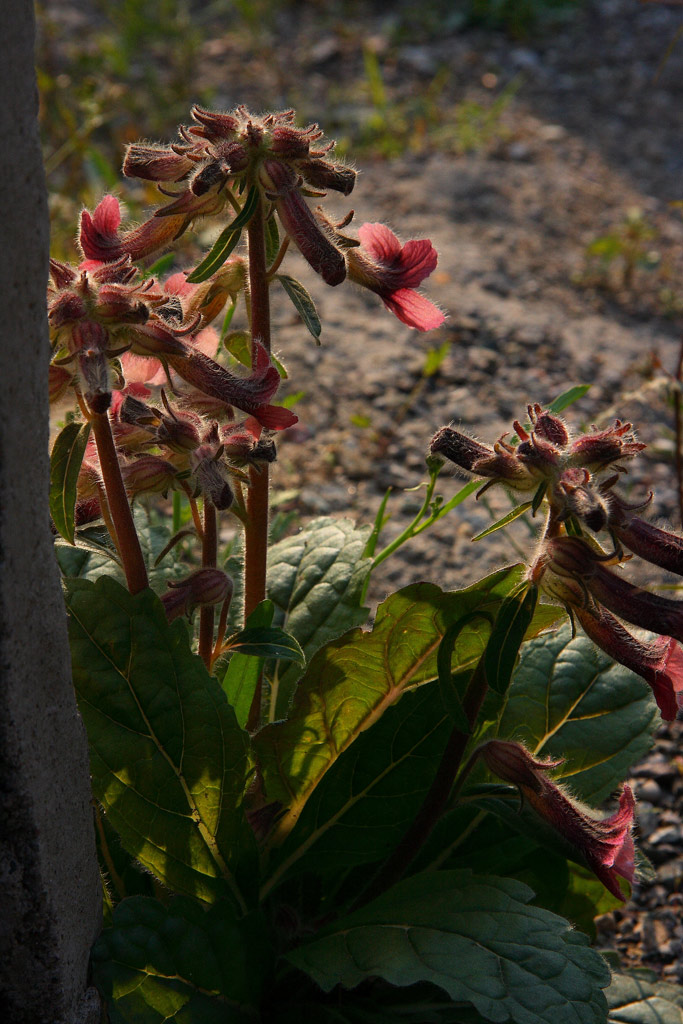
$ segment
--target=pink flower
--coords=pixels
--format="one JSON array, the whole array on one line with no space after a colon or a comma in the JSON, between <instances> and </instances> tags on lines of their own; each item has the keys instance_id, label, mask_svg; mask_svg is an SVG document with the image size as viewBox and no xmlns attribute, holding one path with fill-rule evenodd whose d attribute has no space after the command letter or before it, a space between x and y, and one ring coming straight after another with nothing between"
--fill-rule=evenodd
<instances>
[{"instance_id":1,"label":"pink flower","mask_svg":"<svg viewBox=\"0 0 683 1024\"><path fill-rule=\"evenodd\" d=\"M439 327L444 321L444 315L432 302L415 290L433 271L437 264L437 254L430 240L411 240L402 246L398 239L388 227L379 223L367 223L360 226L359 233L362 248L350 248L347 254L349 279L373 291L380 296L386 307L408 326L424 331Z\"/></svg>"},{"instance_id":2,"label":"pink flower","mask_svg":"<svg viewBox=\"0 0 683 1024\"><path fill-rule=\"evenodd\" d=\"M112 195L106 195L99 203L92 214L84 209L81 214L79 233L79 246L88 261L112 262L127 254L134 261L140 260L167 247L183 232L191 219L220 211L225 203L224 198L206 197L193 197L191 209L171 209L172 204L137 227L120 232L121 210L118 199Z\"/></svg>"},{"instance_id":3,"label":"pink flower","mask_svg":"<svg viewBox=\"0 0 683 1024\"><path fill-rule=\"evenodd\" d=\"M512 741L492 740L481 745L479 752L489 769L501 778L515 785L537 813L577 850L581 857L607 889L620 900L625 900L618 881L617 874L632 883L634 876L634 846L631 832L635 802L631 789L625 785L619 799L619 808L613 815L599 820L591 816L547 776L547 769L556 767L562 762L537 760L520 744Z\"/></svg>"}]
</instances>

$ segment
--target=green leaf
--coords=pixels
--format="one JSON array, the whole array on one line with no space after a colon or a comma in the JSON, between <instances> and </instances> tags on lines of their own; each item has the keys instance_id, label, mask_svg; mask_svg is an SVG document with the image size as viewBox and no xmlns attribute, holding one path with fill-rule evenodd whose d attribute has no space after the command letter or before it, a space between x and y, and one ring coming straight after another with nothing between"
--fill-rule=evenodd
<instances>
[{"instance_id":1,"label":"green leaf","mask_svg":"<svg viewBox=\"0 0 683 1024\"><path fill-rule=\"evenodd\" d=\"M163 1024L168 1021L186 1024L248 1024L258 1019L257 1006L272 969L272 954L266 930L260 916L252 914L237 920L229 903L221 902L208 909L188 897L175 897L165 904L149 897L135 896L120 903L114 911L112 927L105 929L96 942L92 954L93 978L108 1006L111 1024Z\"/></svg>"},{"instance_id":2,"label":"green leaf","mask_svg":"<svg viewBox=\"0 0 683 1024\"><path fill-rule=\"evenodd\" d=\"M600 955L589 948L586 937L574 931L564 919L528 904L534 893L526 885L510 879L474 875L469 871L439 871L416 875L400 883L362 909L324 930L316 939L289 952L287 959L314 979L326 993L339 984L349 989L372 977L380 977L394 985L407 986L424 980L443 988L452 1000L471 1003L484 1018L501 1023L510 1019L518 1024L558 1024L561 1020L579 1024L605 1024L606 1004L602 990L609 982L609 970Z\"/></svg>"},{"instance_id":3,"label":"green leaf","mask_svg":"<svg viewBox=\"0 0 683 1024\"><path fill-rule=\"evenodd\" d=\"M659 982L652 972L614 973L611 984L605 993L609 1008L608 1024L683 1024L683 990L681 986Z\"/></svg>"},{"instance_id":4,"label":"green leaf","mask_svg":"<svg viewBox=\"0 0 683 1024\"><path fill-rule=\"evenodd\" d=\"M229 641L230 649L247 655L291 661L295 661L302 666L306 663L302 649L294 637L277 627L248 627L231 637Z\"/></svg>"},{"instance_id":5,"label":"green leaf","mask_svg":"<svg viewBox=\"0 0 683 1024\"><path fill-rule=\"evenodd\" d=\"M229 331L224 338L223 342L226 349L240 364L250 369L252 365L251 358L251 340L250 335L247 331L241 330Z\"/></svg>"},{"instance_id":6,"label":"green leaf","mask_svg":"<svg viewBox=\"0 0 683 1024\"><path fill-rule=\"evenodd\" d=\"M263 670L264 658L242 653L234 653L231 657L221 686L235 711L238 724L245 729L258 680ZM273 602L265 599L254 610L247 619L247 628L267 628L271 626L274 610Z\"/></svg>"},{"instance_id":7,"label":"green leaf","mask_svg":"<svg viewBox=\"0 0 683 1024\"><path fill-rule=\"evenodd\" d=\"M273 841L280 844L292 828L311 792L343 751L409 688L437 679L437 651L449 624L478 610L493 614L506 594L520 582L521 567L503 569L465 590L445 594L433 584L416 584L393 594L379 607L372 631L354 630L325 646L311 661L297 689L288 720L266 726L254 738L269 800L279 800L289 808L277 824ZM487 622L477 616L462 630L454 648L454 664L464 670L474 666L483 652L489 628Z\"/></svg>"},{"instance_id":8,"label":"green leaf","mask_svg":"<svg viewBox=\"0 0 683 1024\"><path fill-rule=\"evenodd\" d=\"M509 686L521 645L534 617L538 600L538 588L527 583L519 592L509 596L504 602L496 619L486 651L484 663L488 685L497 693L504 694Z\"/></svg>"},{"instance_id":9,"label":"green leaf","mask_svg":"<svg viewBox=\"0 0 683 1024\"><path fill-rule=\"evenodd\" d=\"M500 519L484 530L472 538L472 542L476 542L505 527L525 513L532 505L532 501L527 501L517 506Z\"/></svg>"},{"instance_id":10,"label":"green leaf","mask_svg":"<svg viewBox=\"0 0 683 1024\"><path fill-rule=\"evenodd\" d=\"M507 694L507 702L499 721L498 736L523 742L536 757L565 757L565 762L553 776L568 781L575 796L593 805L601 804L623 781L629 770L651 747L653 733L659 723L658 711L647 684L632 672L614 662L582 634L572 639L571 625L567 624L556 631L536 638L524 646L519 665Z\"/></svg>"},{"instance_id":11,"label":"green leaf","mask_svg":"<svg viewBox=\"0 0 683 1024\"><path fill-rule=\"evenodd\" d=\"M148 590L133 596L111 578L103 577L95 583L75 579L67 582L67 600L75 689L89 739L93 790L126 849L170 888L209 902L232 896L243 906L239 885L248 895L256 885L256 851L241 801L251 775L248 737L240 728L219 684L209 675L200 659L192 654L183 622L168 623L161 602Z\"/></svg>"},{"instance_id":12,"label":"green leaf","mask_svg":"<svg viewBox=\"0 0 683 1024\"><path fill-rule=\"evenodd\" d=\"M404 695L397 704L387 709L377 723L361 734L328 771L307 802L292 832L271 862L276 871L263 889L264 895L295 867L298 872L312 871L317 874L336 873L356 865L381 860L395 848L414 818L432 782L453 726L442 705L436 687L424 686Z\"/></svg>"},{"instance_id":13,"label":"green leaf","mask_svg":"<svg viewBox=\"0 0 683 1024\"><path fill-rule=\"evenodd\" d=\"M301 283L289 275L279 274L275 276L280 282L292 302L305 325L318 344L321 333L321 323L312 299L307 291Z\"/></svg>"},{"instance_id":14,"label":"green leaf","mask_svg":"<svg viewBox=\"0 0 683 1024\"><path fill-rule=\"evenodd\" d=\"M591 385L586 384L584 385L578 385L571 387L557 397L548 407L548 411L555 414L559 414L586 394L590 389Z\"/></svg>"},{"instance_id":15,"label":"green leaf","mask_svg":"<svg viewBox=\"0 0 683 1024\"><path fill-rule=\"evenodd\" d=\"M188 283L199 283L205 281L222 266L239 242L242 229L247 225L254 213L260 200L258 186L251 186L241 210L233 220L222 232L205 258L187 277Z\"/></svg>"},{"instance_id":16,"label":"green leaf","mask_svg":"<svg viewBox=\"0 0 683 1024\"><path fill-rule=\"evenodd\" d=\"M468 616L464 619L458 620L447 628L439 645L437 656L437 670L439 687L442 705L447 712L453 726L459 730L469 735L472 730L462 702L459 684L462 684L462 674L454 673L452 666L454 648L458 637L468 620Z\"/></svg>"},{"instance_id":17,"label":"green leaf","mask_svg":"<svg viewBox=\"0 0 683 1024\"><path fill-rule=\"evenodd\" d=\"M365 556L371 558L373 557L383 528L392 516L386 513L387 504L393 488L389 487L386 491L378 508L372 528L371 532L368 538L364 552Z\"/></svg>"},{"instance_id":18,"label":"green leaf","mask_svg":"<svg viewBox=\"0 0 683 1024\"><path fill-rule=\"evenodd\" d=\"M368 612L362 605L363 588L371 567L371 560L364 557L369 527L356 528L350 520L323 517L313 520L300 532L270 547L268 559L268 596L274 602L276 610L273 624L284 629L299 642L307 662L321 646L350 628L366 621ZM284 716L296 682L302 672L294 664L284 668L278 667L272 682L271 703L274 718Z\"/></svg>"},{"instance_id":19,"label":"green leaf","mask_svg":"<svg viewBox=\"0 0 683 1024\"><path fill-rule=\"evenodd\" d=\"M90 423L80 424L73 422L67 424L60 433L55 441L50 458L50 481L49 504L52 519L59 534L72 545L75 543L75 528L74 519L78 479L90 431Z\"/></svg>"}]
</instances>

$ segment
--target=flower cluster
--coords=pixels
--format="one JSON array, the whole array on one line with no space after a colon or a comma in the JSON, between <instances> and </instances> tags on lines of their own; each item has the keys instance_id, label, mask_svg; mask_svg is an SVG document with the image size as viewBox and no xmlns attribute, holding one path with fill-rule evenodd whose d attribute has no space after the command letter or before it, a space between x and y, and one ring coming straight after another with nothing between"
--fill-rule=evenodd
<instances>
[{"instance_id":1,"label":"flower cluster","mask_svg":"<svg viewBox=\"0 0 683 1024\"><path fill-rule=\"evenodd\" d=\"M74 386L94 412L103 412L109 407L113 388L123 388L125 382L152 381L159 370L167 381L171 370L188 385L228 407L234 406L256 417L263 426L277 431L293 424L297 419L289 410L269 404L279 384L279 373L258 341L253 345L252 372L247 378L234 375L206 353L217 349L218 336L206 326L220 312L227 299L244 286L244 270L241 261L222 268L212 279L199 286L188 285L184 275L173 275L163 287L153 278L142 279L127 254L109 263L88 260L76 267L52 259L48 309L54 355L51 367L51 397L59 398L69 386ZM109 210L113 203L103 201Z\"/></svg>"},{"instance_id":2,"label":"flower cluster","mask_svg":"<svg viewBox=\"0 0 683 1024\"><path fill-rule=\"evenodd\" d=\"M535 404L528 407L529 424L513 423L516 440L504 435L491 448L445 425L431 441L431 454L445 458L470 476L482 478L485 488L497 483L519 492L533 493L535 508L544 497L549 509L542 540L529 574L552 597L562 601L593 641L615 659L641 675L651 687L664 720L672 720L683 703L683 603L654 594L625 581L615 569L634 555L683 576L683 540L678 536L657 528L635 514L643 506L630 506L613 489L626 469L622 463L635 457L645 446L635 438L631 424L617 421L610 427L573 436L561 418ZM621 620L661 635L653 640L643 640L629 633ZM602 532L610 537L606 551L595 536Z\"/></svg>"},{"instance_id":3,"label":"flower cluster","mask_svg":"<svg viewBox=\"0 0 683 1024\"><path fill-rule=\"evenodd\" d=\"M198 218L230 213L237 216L243 208L239 198L254 188L278 218L288 240L292 240L312 268L328 285L337 286L346 278L378 294L387 307L406 325L424 331L440 326L445 319L439 308L415 290L436 267L437 255L429 240L410 241L403 246L386 225L366 223L359 228L359 241L340 234L320 209L311 209L306 198L324 196L328 188L348 196L354 187L356 171L330 158L334 142L317 146L323 134L316 124L301 129L294 124L293 110L257 117L241 106L231 113L216 113L194 106L191 113L196 124L179 127L180 142L167 146L138 143L129 146L123 167L125 175L156 182L163 193L172 199L141 225L122 231L120 207L114 196L106 196L92 214L85 209L81 215L80 246L87 260L112 261L127 255L135 262L165 249Z\"/></svg>"}]
</instances>

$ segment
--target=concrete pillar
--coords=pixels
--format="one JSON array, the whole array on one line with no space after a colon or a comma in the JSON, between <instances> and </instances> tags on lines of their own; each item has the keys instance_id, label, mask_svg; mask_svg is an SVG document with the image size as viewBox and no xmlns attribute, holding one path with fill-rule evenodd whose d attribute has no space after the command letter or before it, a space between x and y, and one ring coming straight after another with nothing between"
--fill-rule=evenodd
<instances>
[{"instance_id":1,"label":"concrete pillar","mask_svg":"<svg viewBox=\"0 0 683 1024\"><path fill-rule=\"evenodd\" d=\"M49 237L46 191L36 122L37 100L34 72L34 15L31 0L18 0L4 19L0 67L0 431L0 1020L15 1024L97 1024L100 1004L94 989L88 989L88 953L100 926L101 898L96 859L85 733L77 712L71 680L65 618L48 519L48 422L47 369L49 354L45 301Z\"/></svg>"}]
</instances>

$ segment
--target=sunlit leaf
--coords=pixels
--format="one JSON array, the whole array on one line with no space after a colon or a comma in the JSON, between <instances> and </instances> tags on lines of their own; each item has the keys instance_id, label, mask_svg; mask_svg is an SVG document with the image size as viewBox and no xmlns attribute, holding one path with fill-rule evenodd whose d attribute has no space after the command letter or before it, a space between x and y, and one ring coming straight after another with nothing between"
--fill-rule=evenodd
<instances>
[{"instance_id":1,"label":"sunlit leaf","mask_svg":"<svg viewBox=\"0 0 683 1024\"><path fill-rule=\"evenodd\" d=\"M647 684L636 675L612 660L582 634L572 638L571 626L567 624L558 630L532 640L524 646L519 665L507 694L507 703L499 722L498 736L523 742L536 756L566 759L555 776L567 780L576 796L595 806L607 799L627 776L630 768L650 749L653 733L659 722L658 711Z\"/></svg>"},{"instance_id":2,"label":"sunlit leaf","mask_svg":"<svg viewBox=\"0 0 683 1024\"><path fill-rule=\"evenodd\" d=\"M220 235L205 258L200 263L187 277L188 283L199 283L205 281L223 265L239 242L242 229L247 225L254 213L260 200L258 186L251 186L241 210Z\"/></svg>"},{"instance_id":3,"label":"sunlit leaf","mask_svg":"<svg viewBox=\"0 0 683 1024\"><path fill-rule=\"evenodd\" d=\"M251 773L248 736L240 728L219 684L209 675L200 659L191 653L187 631L181 620L168 624L161 603L149 589L133 596L111 578L103 577L94 584L80 578L67 581L67 602L75 689L89 741L93 790L125 847L145 867L171 888L210 902L222 897L241 900L240 887L248 894L256 883L256 857L253 838L241 804Z\"/></svg>"}]
</instances>

